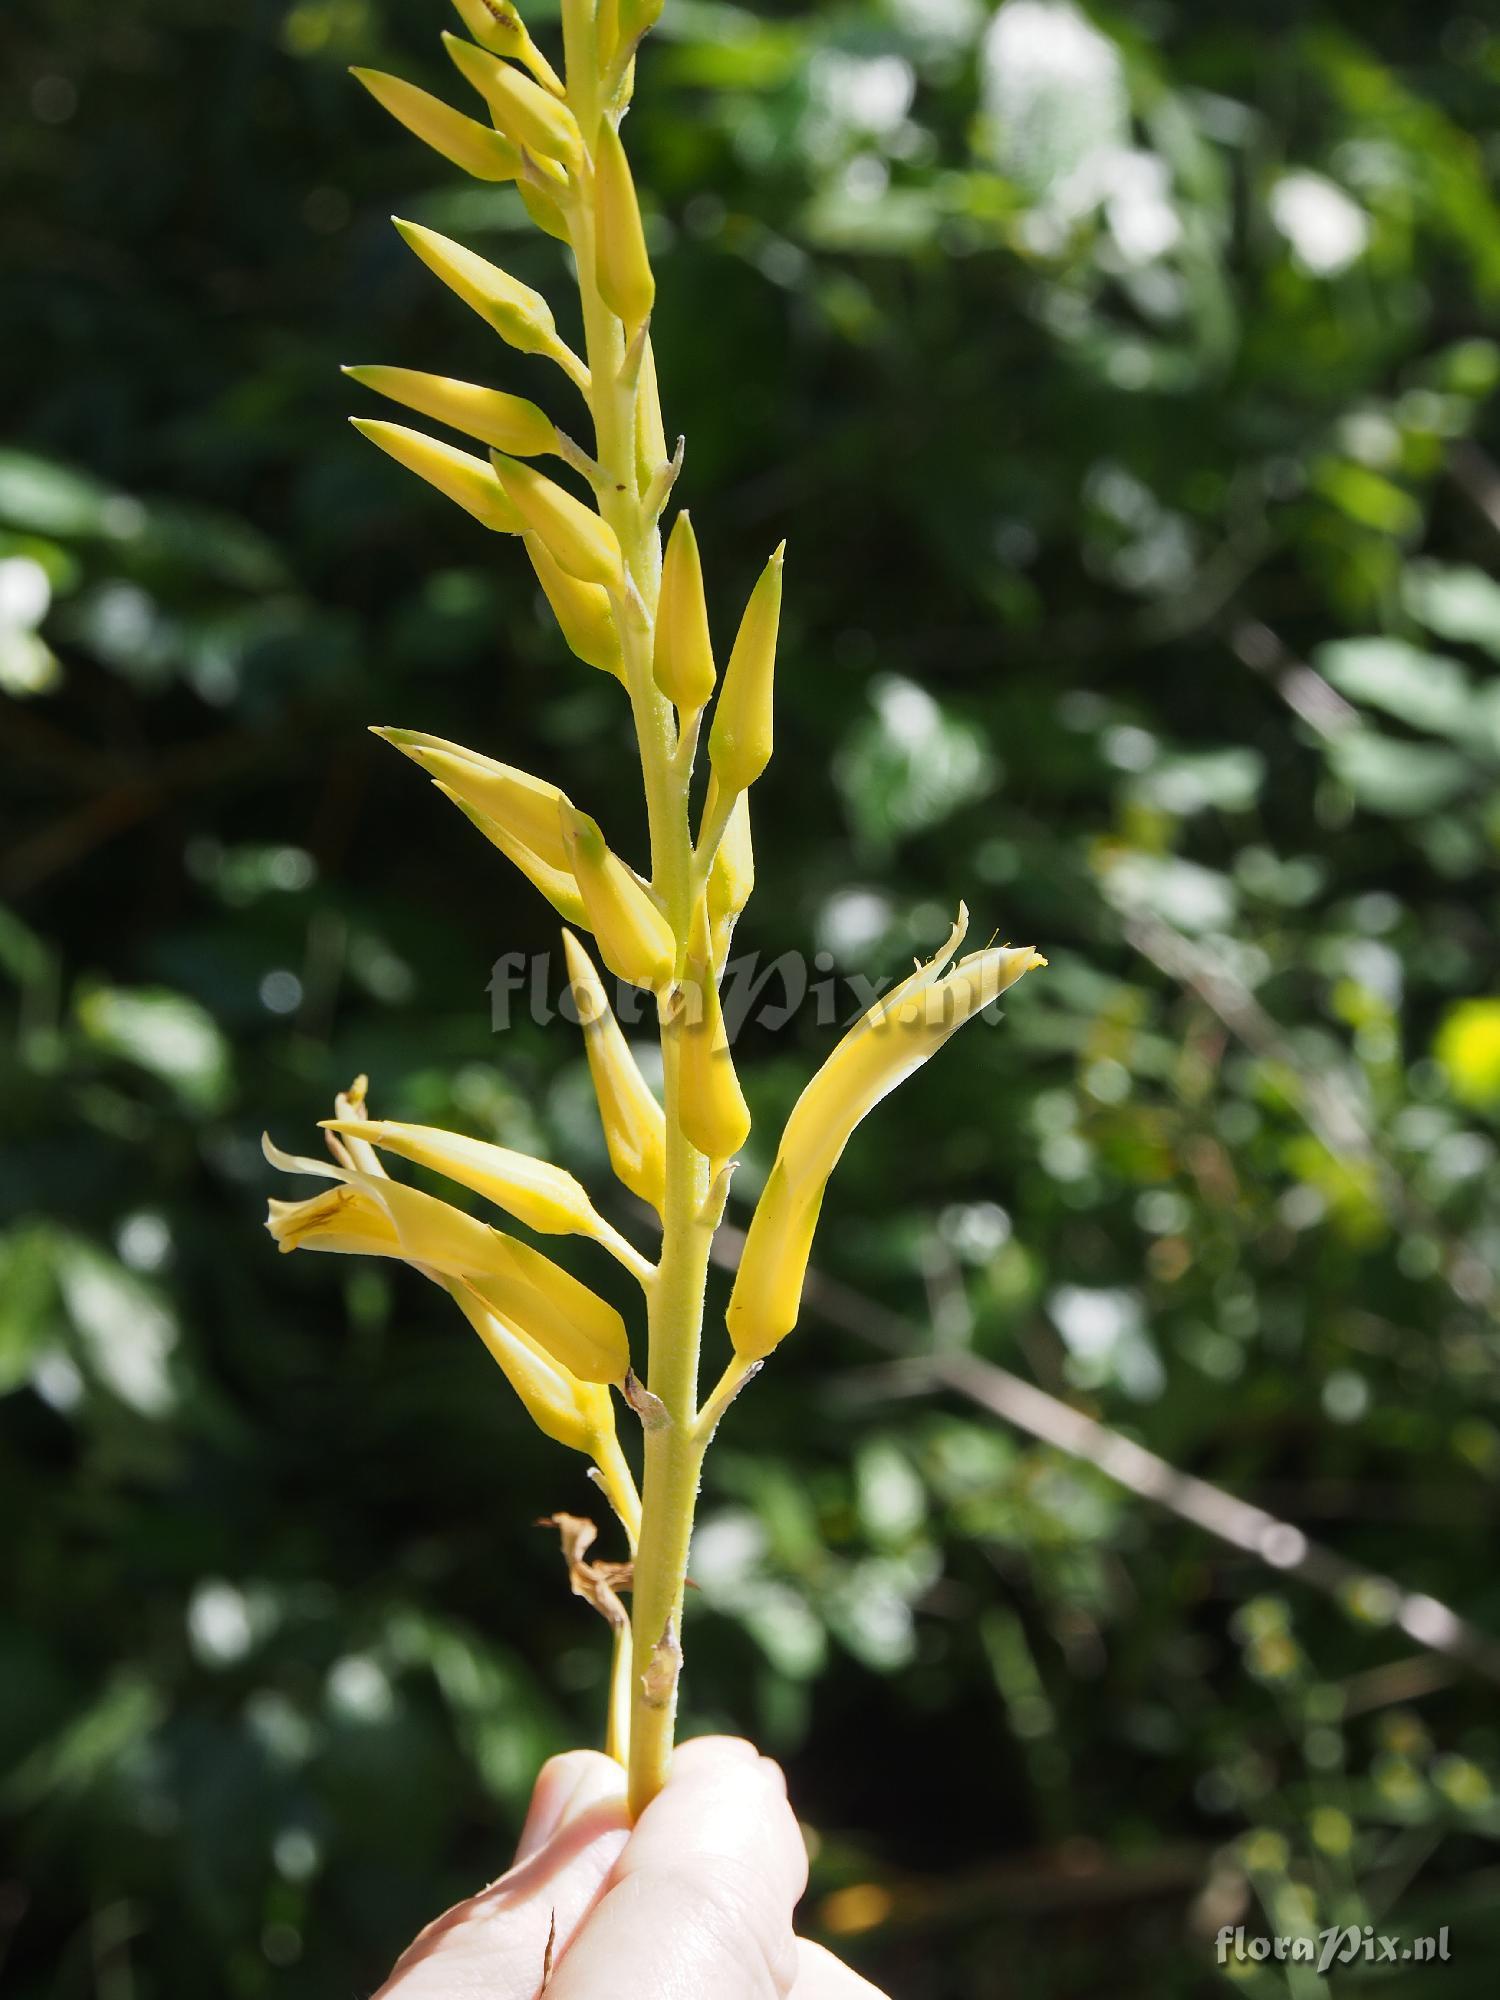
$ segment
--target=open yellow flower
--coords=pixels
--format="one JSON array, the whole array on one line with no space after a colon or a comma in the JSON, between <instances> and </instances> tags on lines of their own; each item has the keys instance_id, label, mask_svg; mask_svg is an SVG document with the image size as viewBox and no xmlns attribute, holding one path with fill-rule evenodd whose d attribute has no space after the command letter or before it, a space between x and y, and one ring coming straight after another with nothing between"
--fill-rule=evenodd
<instances>
[{"instance_id":1,"label":"open yellow flower","mask_svg":"<svg viewBox=\"0 0 1500 2000\"><path fill-rule=\"evenodd\" d=\"M589 1383L621 1382L630 1364L624 1320L606 1301L540 1252L428 1194L379 1173L283 1153L266 1137L262 1146L268 1161L282 1170L334 1181L336 1188L299 1203L273 1202L267 1228L284 1251L303 1248L399 1257L429 1276L460 1280L570 1372Z\"/></svg>"}]
</instances>

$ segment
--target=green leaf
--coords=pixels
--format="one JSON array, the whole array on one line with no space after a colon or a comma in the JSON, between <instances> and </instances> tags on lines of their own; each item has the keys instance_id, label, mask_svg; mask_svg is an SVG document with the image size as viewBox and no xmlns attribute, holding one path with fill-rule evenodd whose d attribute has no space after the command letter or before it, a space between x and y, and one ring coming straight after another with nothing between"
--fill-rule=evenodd
<instances>
[{"instance_id":1,"label":"green leaf","mask_svg":"<svg viewBox=\"0 0 1500 2000\"><path fill-rule=\"evenodd\" d=\"M80 992L74 1010L86 1038L100 1049L127 1060L168 1084L183 1102L202 1111L215 1108L224 1100L230 1072L228 1043L210 1015L195 1001L167 989L94 986Z\"/></svg>"},{"instance_id":2,"label":"green leaf","mask_svg":"<svg viewBox=\"0 0 1500 2000\"><path fill-rule=\"evenodd\" d=\"M1402 578L1402 600L1407 611L1430 630L1449 642L1476 645L1500 659L1500 583L1476 567L1425 561L1409 564Z\"/></svg>"},{"instance_id":3,"label":"green leaf","mask_svg":"<svg viewBox=\"0 0 1500 2000\"><path fill-rule=\"evenodd\" d=\"M1472 773L1470 763L1456 751L1392 739L1366 729L1349 729L1334 739L1329 751L1331 766L1349 789L1358 804L1374 812L1397 818L1416 817L1433 811L1454 799L1469 783Z\"/></svg>"},{"instance_id":4,"label":"green leaf","mask_svg":"<svg viewBox=\"0 0 1500 2000\"><path fill-rule=\"evenodd\" d=\"M1415 728L1462 737L1475 723L1475 708L1470 680L1459 664L1394 638L1374 637L1334 641L1315 649L1312 663L1331 684L1350 699L1380 709Z\"/></svg>"}]
</instances>

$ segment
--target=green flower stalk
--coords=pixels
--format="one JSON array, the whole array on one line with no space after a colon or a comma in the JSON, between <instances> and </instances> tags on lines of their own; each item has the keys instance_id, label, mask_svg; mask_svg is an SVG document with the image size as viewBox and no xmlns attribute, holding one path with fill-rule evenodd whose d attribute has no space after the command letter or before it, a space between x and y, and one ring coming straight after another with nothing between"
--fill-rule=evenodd
<instances>
[{"instance_id":1,"label":"green flower stalk","mask_svg":"<svg viewBox=\"0 0 1500 2000\"><path fill-rule=\"evenodd\" d=\"M631 1630L616 1620L608 1747L628 1766L631 1809L638 1813L666 1781L683 1663L681 1610L702 1458L731 1397L795 1325L822 1192L855 1125L890 1089L1040 958L1029 949L993 948L954 961L965 925L846 1034L793 1110L753 1217L728 1311L731 1357L715 1388L701 1394L700 1351L710 1250L751 1119L718 999L732 934L754 884L750 794L771 760L783 549L772 553L745 608L720 682L714 660L699 546L685 511L675 515L663 560L662 523L683 459L667 453L649 327L657 286L621 126L634 87L636 51L661 9L649 0L563 0L563 74L538 50L509 0L454 0L471 40L445 34L445 48L486 119L376 71L354 72L380 105L447 160L482 182L514 182L533 222L571 248L584 336L581 356L559 334L547 299L463 246L416 224L396 223L408 246L510 347L554 362L565 396L583 399L593 455L573 443L551 414L512 392L394 366L350 367L353 381L483 447L478 453L388 420L354 419L362 434L489 530L518 539L572 652L621 683L637 736L649 831L649 865L641 873L611 847L608 833L553 782L418 730L375 730L419 767L561 914L572 990L614 1175L661 1220L655 1262L603 1217L582 1184L558 1167L470 1137L368 1116L362 1078L324 1123L329 1162L266 1150L276 1167L332 1183L302 1201L272 1201L268 1227L279 1246L398 1258L450 1294L544 1434L586 1455L623 1528L634 1564ZM543 1236L577 1235L630 1272L645 1297L645 1343L592 1288L501 1225L514 1222ZM608 970L654 995L661 1041L663 1096L652 1093L621 1034L593 959L575 932L587 932ZM494 1225L388 1174L386 1160L403 1160L447 1179L498 1213ZM617 1432L615 1392L640 1421L640 1490ZM689 799L702 736L709 782L695 829Z\"/></svg>"}]
</instances>

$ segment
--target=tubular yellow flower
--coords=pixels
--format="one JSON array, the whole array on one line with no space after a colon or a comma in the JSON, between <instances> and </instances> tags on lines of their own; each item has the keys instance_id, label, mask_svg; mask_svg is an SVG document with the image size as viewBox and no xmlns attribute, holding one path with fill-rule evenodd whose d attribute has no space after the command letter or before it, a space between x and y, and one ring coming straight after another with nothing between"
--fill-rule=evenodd
<instances>
[{"instance_id":1,"label":"tubular yellow flower","mask_svg":"<svg viewBox=\"0 0 1500 2000\"><path fill-rule=\"evenodd\" d=\"M325 1197L315 1198L303 1219L288 1216L285 1204L276 1204L267 1225L282 1247L363 1251L400 1258L426 1272L464 1280L565 1367L586 1381L620 1382L630 1362L624 1322L612 1306L541 1253L410 1185L281 1152L265 1137L262 1151L281 1170L337 1181L346 1195L358 1198L322 1208ZM382 1212L395 1240L373 1220L368 1204Z\"/></svg>"},{"instance_id":2,"label":"tubular yellow flower","mask_svg":"<svg viewBox=\"0 0 1500 2000\"><path fill-rule=\"evenodd\" d=\"M553 316L544 298L496 266L452 240L424 226L393 218L397 231L434 274L511 345L522 352L555 356L560 347Z\"/></svg>"},{"instance_id":3,"label":"tubular yellow flower","mask_svg":"<svg viewBox=\"0 0 1500 2000\"><path fill-rule=\"evenodd\" d=\"M699 711L712 695L716 678L698 547L688 512L679 512L667 544L662 570L653 658L653 676L659 688L685 715Z\"/></svg>"},{"instance_id":4,"label":"tubular yellow flower","mask_svg":"<svg viewBox=\"0 0 1500 2000\"><path fill-rule=\"evenodd\" d=\"M469 806L558 871L572 872L558 816L571 803L557 786L442 738L411 730L372 726L371 732L409 757L451 796Z\"/></svg>"},{"instance_id":5,"label":"tubular yellow flower","mask_svg":"<svg viewBox=\"0 0 1500 2000\"><path fill-rule=\"evenodd\" d=\"M482 813L440 780L435 788L450 799L491 843L509 859L566 921L587 927L587 914L571 871L558 870Z\"/></svg>"},{"instance_id":6,"label":"tubular yellow flower","mask_svg":"<svg viewBox=\"0 0 1500 2000\"><path fill-rule=\"evenodd\" d=\"M706 895L714 967L721 971L726 962L735 925L752 892L755 878L749 799L749 792L738 793L710 869Z\"/></svg>"},{"instance_id":7,"label":"tubular yellow flower","mask_svg":"<svg viewBox=\"0 0 1500 2000\"><path fill-rule=\"evenodd\" d=\"M475 41L496 55L507 57L523 63L544 87L560 98L565 94L564 85L544 56L537 49L511 0L453 0L456 10Z\"/></svg>"},{"instance_id":8,"label":"tubular yellow flower","mask_svg":"<svg viewBox=\"0 0 1500 2000\"><path fill-rule=\"evenodd\" d=\"M560 567L536 532L527 530L522 538L541 586L567 645L580 660L624 682L625 674L620 634L608 593L598 585L582 581Z\"/></svg>"},{"instance_id":9,"label":"tubular yellow flower","mask_svg":"<svg viewBox=\"0 0 1500 2000\"><path fill-rule=\"evenodd\" d=\"M747 789L763 772L773 751L772 690L782 591L783 545L775 551L750 595L726 670L709 737L709 751L713 770L721 785L731 793Z\"/></svg>"},{"instance_id":10,"label":"tubular yellow flower","mask_svg":"<svg viewBox=\"0 0 1500 2000\"><path fill-rule=\"evenodd\" d=\"M466 382L403 368L378 365L345 366L341 372L360 385L515 456L530 457L557 451L557 429L541 409L526 399Z\"/></svg>"},{"instance_id":11,"label":"tubular yellow flower","mask_svg":"<svg viewBox=\"0 0 1500 2000\"><path fill-rule=\"evenodd\" d=\"M606 118L601 125L595 150L596 280L601 297L625 327L627 340L634 338L651 313L655 295L655 282L648 256L632 174L616 128Z\"/></svg>"},{"instance_id":12,"label":"tubular yellow flower","mask_svg":"<svg viewBox=\"0 0 1500 2000\"><path fill-rule=\"evenodd\" d=\"M449 498L489 529L506 533L521 533L524 523L505 493L491 466L481 459L410 428L382 420L350 418L353 427L383 451Z\"/></svg>"},{"instance_id":13,"label":"tubular yellow flower","mask_svg":"<svg viewBox=\"0 0 1500 2000\"><path fill-rule=\"evenodd\" d=\"M580 1380L534 1343L522 1331L461 1280L449 1280L446 1287L504 1373L537 1427L553 1440L591 1456L615 1429L608 1388Z\"/></svg>"},{"instance_id":14,"label":"tubular yellow flower","mask_svg":"<svg viewBox=\"0 0 1500 2000\"><path fill-rule=\"evenodd\" d=\"M796 1323L813 1233L826 1184L854 1128L875 1105L933 1053L967 1020L1043 959L1030 948L1000 947L969 955L944 974L963 935L968 916L963 912L943 950L868 1011L843 1039L802 1094L786 1124L771 1175L753 1216L727 1314L731 1339L741 1360L759 1359L771 1351Z\"/></svg>"},{"instance_id":15,"label":"tubular yellow flower","mask_svg":"<svg viewBox=\"0 0 1500 2000\"><path fill-rule=\"evenodd\" d=\"M496 127L506 138L533 155L575 165L582 155L581 137L575 117L558 96L486 50L446 32L442 36L443 45L462 76L485 99Z\"/></svg>"},{"instance_id":16,"label":"tubular yellow flower","mask_svg":"<svg viewBox=\"0 0 1500 2000\"><path fill-rule=\"evenodd\" d=\"M702 909L685 978L678 996L681 1012L678 1027L679 1124L692 1145L715 1164L737 1155L750 1131L751 1117L740 1087L723 1020L717 982L708 959L707 919Z\"/></svg>"},{"instance_id":17,"label":"tubular yellow flower","mask_svg":"<svg viewBox=\"0 0 1500 2000\"><path fill-rule=\"evenodd\" d=\"M431 94L393 75L355 66L350 72L382 107L420 139L470 175L486 181L499 182L515 179L522 164L518 148L499 133L458 111Z\"/></svg>"},{"instance_id":18,"label":"tubular yellow flower","mask_svg":"<svg viewBox=\"0 0 1500 2000\"><path fill-rule=\"evenodd\" d=\"M620 548L613 530L593 511L535 469L497 452L491 459L507 498L528 528L532 530L561 569L573 577L596 585L619 588L623 578Z\"/></svg>"},{"instance_id":19,"label":"tubular yellow flower","mask_svg":"<svg viewBox=\"0 0 1500 2000\"><path fill-rule=\"evenodd\" d=\"M563 939L573 1001L584 1033L586 1052L612 1168L622 1185L660 1211L664 1202L665 1121L662 1107L644 1079L615 1018L603 986L588 955L571 932L564 929Z\"/></svg>"},{"instance_id":20,"label":"tubular yellow flower","mask_svg":"<svg viewBox=\"0 0 1500 2000\"><path fill-rule=\"evenodd\" d=\"M595 821L564 802L559 815L566 853L605 965L619 977L654 992L662 991L672 978L676 960L676 940L669 923L647 888L608 847Z\"/></svg>"},{"instance_id":21,"label":"tubular yellow flower","mask_svg":"<svg viewBox=\"0 0 1500 2000\"><path fill-rule=\"evenodd\" d=\"M358 1139L437 1172L478 1194L538 1233L598 1236L604 1224L578 1179L555 1164L488 1142L428 1126L390 1121L336 1119L321 1121L323 1129Z\"/></svg>"}]
</instances>

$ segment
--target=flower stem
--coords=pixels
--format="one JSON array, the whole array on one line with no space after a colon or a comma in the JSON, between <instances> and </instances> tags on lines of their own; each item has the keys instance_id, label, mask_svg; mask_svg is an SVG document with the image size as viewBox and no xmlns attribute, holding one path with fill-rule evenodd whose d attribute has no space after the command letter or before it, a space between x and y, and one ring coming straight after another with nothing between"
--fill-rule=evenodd
<instances>
[{"instance_id":1,"label":"flower stem","mask_svg":"<svg viewBox=\"0 0 1500 2000\"><path fill-rule=\"evenodd\" d=\"M612 1681L610 1747L619 1756L628 1743L630 1809L638 1815L667 1781L674 1736L687 1563L703 1449L697 1418L699 1349L713 1220L707 1209L709 1162L687 1141L679 1116L679 1013L659 994L664 1081L665 1175L661 1261L644 1283L648 1300L647 1386L665 1418L646 1430L640 1528L635 1557L631 1635L617 1641ZM689 760L682 758L675 713L652 679L652 645L661 561L654 490L643 498L637 456L638 365L632 367L623 329L600 295L595 268L596 219L591 172L585 169L569 211L589 374L599 509L620 542L626 583L613 597L644 778L651 847L652 885L677 939L676 978L684 973L698 884L688 812ZM591 161L606 109L592 0L562 0L568 98ZM628 1732L624 1686L629 1681Z\"/></svg>"}]
</instances>

